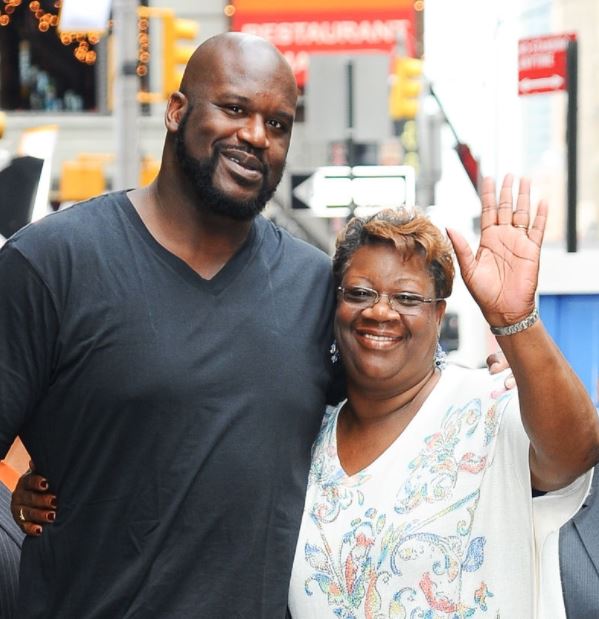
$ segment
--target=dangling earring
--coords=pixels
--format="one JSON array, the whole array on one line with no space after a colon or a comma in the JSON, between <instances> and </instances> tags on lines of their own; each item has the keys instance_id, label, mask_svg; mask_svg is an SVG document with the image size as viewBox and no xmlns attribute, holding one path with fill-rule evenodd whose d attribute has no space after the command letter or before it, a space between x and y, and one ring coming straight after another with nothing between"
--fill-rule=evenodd
<instances>
[{"instance_id":1,"label":"dangling earring","mask_svg":"<svg viewBox=\"0 0 599 619\"><path fill-rule=\"evenodd\" d=\"M447 355L443 349L438 340L434 357L434 364L435 368L442 370L446 368L447 364Z\"/></svg>"},{"instance_id":2,"label":"dangling earring","mask_svg":"<svg viewBox=\"0 0 599 619\"><path fill-rule=\"evenodd\" d=\"M338 362L339 360L339 351L335 340L331 345L329 350L331 363L334 364Z\"/></svg>"}]
</instances>

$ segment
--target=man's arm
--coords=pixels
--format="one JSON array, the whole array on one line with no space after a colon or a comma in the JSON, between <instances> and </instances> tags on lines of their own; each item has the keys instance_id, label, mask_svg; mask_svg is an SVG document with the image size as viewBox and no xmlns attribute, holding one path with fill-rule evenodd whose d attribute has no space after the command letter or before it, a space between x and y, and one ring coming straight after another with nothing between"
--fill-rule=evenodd
<instances>
[{"instance_id":1,"label":"man's arm","mask_svg":"<svg viewBox=\"0 0 599 619\"><path fill-rule=\"evenodd\" d=\"M20 252L9 241L0 252L0 341L4 342L0 349L0 457L5 456L17 436L22 434L27 423L50 382L54 357L54 344L58 330L57 314L50 292L38 274ZM12 509L13 516L22 529L23 522L20 511ZM27 527L26 533L34 533L34 529ZM34 480L34 486L39 485L39 480Z\"/></svg>"},{"instance_id":2,"label":"man's arm","mask_svg":"<svg viewBox=\"0 0 599 619\"><path fill-rule=\"evenodd\" d=\"M0 251L0 347L0 458L4 457L15 439L20 434L30 453L31 450L21 432L51 381L58 327L56 309L48 289L36 271L21 253L10 241Z\"/></svg>"}]
</instances>

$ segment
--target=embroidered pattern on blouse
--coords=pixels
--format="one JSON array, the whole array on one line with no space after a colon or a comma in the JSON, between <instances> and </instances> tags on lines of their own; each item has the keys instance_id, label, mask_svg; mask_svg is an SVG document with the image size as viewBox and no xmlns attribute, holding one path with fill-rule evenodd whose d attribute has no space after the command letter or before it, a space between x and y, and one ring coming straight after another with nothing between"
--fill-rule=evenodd
<instances>
[{"instance_id":1,"label":"embroidered pattern on blouse","mask_svg":"<svg viewBox=\"0 0 599 619\"><path fill-rule=\"evenodd\" d=\"M487 410L482 410L481 400L472 400L462 407L450 407L443 416L439 430L427 437L418 453L409 463L405 475L398 474L400 485L396 492L392 514L379 513L374 507L367 505L368 496L362 488L371 478L368 469L348 478L338 464L333 434L336 427L334 413L326 418L314 448L309 483L309 496L313 497L309 514L321 537L305 543L304 556L313 571L305 583L305 592L308 596L325 594L333 616L342 619L395 619L411 617L426 619L458 619L487 615L489 599L493 597L491 582L469 578L467 585L462 578L478 571L484 563L486 537L472 535L482 480L489 461L507 394L500 395ZM353 519L339 544L338 537L327 539L327 526L350 508L360 516ZM415 578L413 565L428 566ZM401 577L408 571L409 580Z\"/></svg>"}]
</instances>

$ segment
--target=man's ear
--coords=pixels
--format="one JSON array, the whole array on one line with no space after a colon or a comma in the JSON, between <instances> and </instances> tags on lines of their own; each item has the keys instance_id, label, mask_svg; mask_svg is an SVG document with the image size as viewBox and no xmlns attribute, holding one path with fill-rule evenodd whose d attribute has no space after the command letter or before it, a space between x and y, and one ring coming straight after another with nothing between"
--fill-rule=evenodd
<instances>
[{"instance_id":1,"label":"man's ear","mask_svg":"<svg viewBox=\"0 0 599 619\"><path fill-rule=\"evenodd\" d=\"M186 96L181 91L176 91L170 95L167 104L165 114L165 124L166 128L169 133L174 133L178 130L180 123L188 109L189 102Z\"/></svg>"}]
</instances>

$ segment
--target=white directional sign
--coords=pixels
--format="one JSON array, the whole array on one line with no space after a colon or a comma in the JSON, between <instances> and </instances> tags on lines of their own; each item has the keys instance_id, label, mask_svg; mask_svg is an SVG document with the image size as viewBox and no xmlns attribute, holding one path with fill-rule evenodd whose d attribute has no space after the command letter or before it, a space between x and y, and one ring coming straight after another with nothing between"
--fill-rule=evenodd
<instances>
[{"instance_id":1,"label":"white directional sign","mask_svg":"<svg viewBox=\"0 0 599 619\"><path fill-rule=\"evenodd\" d=\"M404 205L411 207L415 204L415 170L409 166L328 166L319 168L315 173L293 190L294 197L305 203L320 217L346 217L353 211L357 215L362 215L385 208L397 208Z\"/></svg>"},{"instance_id":2,"label":"white directional sign","mask_svg":"<svg viewBox=\"0 0 599 619\"><path fill-rule=\"evenodd\" d=\"M527 78L520 80L519 85L520 94L526 94L534 92L546 92L550 91L563 90L566 84L566 80L560 75L555 74L547 77Z\"/></svg>"}]
</instances>

